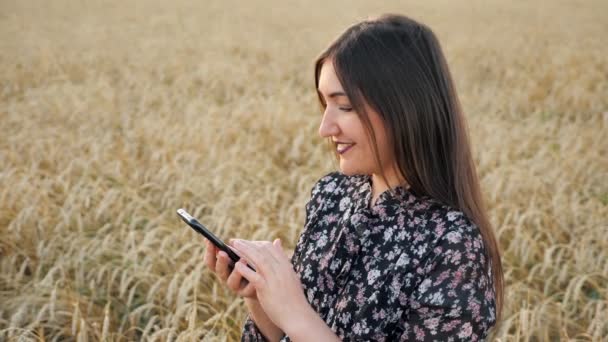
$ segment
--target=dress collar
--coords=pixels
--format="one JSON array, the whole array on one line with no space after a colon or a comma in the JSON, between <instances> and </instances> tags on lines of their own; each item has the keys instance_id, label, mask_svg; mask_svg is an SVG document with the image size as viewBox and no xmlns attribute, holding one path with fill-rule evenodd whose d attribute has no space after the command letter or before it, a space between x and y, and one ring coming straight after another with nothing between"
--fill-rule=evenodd
<instances>
[{"instance_id":1,"label":"dress collar","mask_svg":"<svg viewBox=\"0 0 608 342\"><path fill-rule=\"evenodd\" d=\"M411 204L416 200L416 196L412 192L410 187L399 186L392 188L392 192L388 189L384 191L380 194L373 207L370 209L369 205L372 197L372 184L371 175L357 175L353 180L355 183L355 193L353 194L356 210L362 212L374 215L380 215L385 212L387 208L395 206L401 206Z\"/></svg>"},{"instance_id":2,"label":"dress collar","mask_svg":"<svg viewBox=\"0 0 608 342\"><path fill-rule=\"evenodd\" d=\"M397 219L407 211L412 209L417 206L418 197L408 188L401 186L395 187L391 193L388 189L381 193L373 207L370 209L369 204L371 199L372 187L371 175L357 175L348 177L347 186L348 191L346 195L351 206L346 211L346 218L349 222L348 227L352 228L362 241L368 238L370 234L376 234L375 230L382 226L375 227L374 222L380 221L387 223Z\"/></svg>"}]
</instances>

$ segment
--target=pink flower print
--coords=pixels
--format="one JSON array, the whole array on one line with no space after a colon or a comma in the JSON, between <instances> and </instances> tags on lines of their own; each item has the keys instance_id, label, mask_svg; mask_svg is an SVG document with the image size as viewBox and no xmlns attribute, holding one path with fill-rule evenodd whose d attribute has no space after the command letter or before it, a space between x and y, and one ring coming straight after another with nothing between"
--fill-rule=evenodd
<instances>
[{"instance_id":1,"label":"pink flower print","mask_svg":"<svg viewBox=\"0 0 608 342\"><path fill-rule=\"evenodd\" d=\"M431 330L431 334L436 334L436 331L439 324L439 318L437 317L433 317L435 318L426 319L424 322L424 324L426 328Z\"/></svg>"},{"instance_id":2,"label":"pink flower print","mask_svg":"<svg viewBox=\"0 0 608 342\"><path fill-rule=\"evenodd\" d=\"M399 303L404 306L408 304L409 300L408 296L403 292L401 292L398 297L399 299Z\"/></svg>"},{"instance_id":3,"label":"pink flower print","mask_svg":"<svg viewBox=\"0 0 608 342\"><path fill-rule=\"evenodd\" d=\"M438 222L434 230L435 234L438 236L442 236L445 230L445 221L442 221Z\"/></svg>"},{"instance_id":4,"label":"pink flower print","mask_svg":"<svg viewBox=\"0 0 608 342\"><path fill-rule=\"evenodd\" d=\"M455 220L462 215L461 212L455 211L451 211L447 213L447 217L448 221L453 221Z\"/></svg>"},{"instance_id":5,"label":"pink flower print","mask_svg":"<svg viewBox=\"0 0 608 342\"><path fill-rule=\"evenodd\" d=\"M460 262L462 255L463 254L459 251L455 251L450 260L452 264L458 264Z\"/></svg>"},{"instance_id":6,"label":"pink flower print","mask_svg":"<svg viewBox=\"0 0 608 342\"><path fill-rule=\"evenodd\" d=\"M382 310L381 308L379 317L382 321L383 320L386 318L386 312L383 308Z\"/></svg>"},{"instance_id":7,"label":"pink flower print","mask_svg":"<svg viewBox=\"0 0 608 342\"><path fill-rule=\"evenodd\" d=\"M467 252L467 258L470 260L476 260L476 256L475 253L469 252Z\"/></svg>"},{"instance_id":8,"label":"pink flower print","mask_svg":"<svg viewBox=\"0 0 608 342\"><path fill-rule=\"evenodd\" d=\"M363 304L364 302L365 296L365 292L363 288L360 288L358 292L357 293L356 298L356 302L359 306Z\"/></svg>"},{"instance_id":9,"label":"pink flower print","mask_svg":"<svg viewBox=\"0 0 608 342\"><path fill-rule=\"evenodd\" d=\"M350 205L351 201L349 197L344 197L339 203L339 208L342 212L343 211Z\"/></svg>"},{"instance_id":10,"label":"pink flower print","mask_svg":"<svg viewBox=\"0 0 608 342\"><path fill-rule=\"evenodd\" d=\"M461 234L460 233L455 231L452 231L448 233L447 232L446 237L447 239L450 243L455 244L460 242L462 238Z\"/></svg>"},{"instance_id":11,"label":"pink flower print","mask_svg":"<svg viewBox=\"0 0 608 342\"><path fill-rule=\"evenodd\" d=\"M334 181L332 181L324 186L323 191L326 192L333 192L335 190L336 186L336 182Z\"/></svg>"},{"instance_id":12,"label":"pink flower print","mask_svg":"<svg viewBox=\"0 0 608 342\"><path fill-rule=\"evenodd\" d=\"M367 281L368 279L368 285L372 285L377 279L381 274L380 270L374 269L368 273Z\"/></svg>"},{"instance_id":13,"label":"pink flower print","mask_svg":"<svg viewBox=\"0 0 608 342\"><path fill-rule=\"evenodd\" d=\"M459 284L462 282L464 271L462 265L457 271L453 273L453 278L451 283L453 288L454 288Z\"/></svg>"},{"instance_id":14,"label":"pink flower print","mask_svg":"<svg viewBox=\"0 0 608 342\"><path fill-rule=\"evenodd\" d=\"M333 223L338 221L339 215L335 214L331 214L327 216L327 223Z\"/></svg>"},{"instance_id":15,"label":"pink flower print","mask_svg":"<svg viewBox=\"0 0 608 342\"><path fill-rule=\"evenodd\" d=\"M449 332L453 330L460 322L459 320L452 320L449 322L444 324L441 330L441 331L445 332Z\"/></svg>"},{"instance_id":16,"label":"pink flower print","mask_svg":"<svg viewBox=\"0 0 608 342\"><path fill-rule=\"evenodd\" d=\"M337 304L336 307L337 310L340 311L346 308L347 304L347 299L346 297L342 297Z\"/></svg>"},{"instance_id":17,"label":"pink flower print","mask_svg":"<svg viewBox=\"0 0 608 342\"><path fill-rule=\"evenodd\" d=\"M477 302L470 300L469 303L469 308L471 309L473 318L477 321L480 319L481 319L480 310L480 306Z\"/></svg>"},{"instance_id":18,"label":"pink flower print","mask_svg":"<svg viewBox=\"0 0 608 342\"><path fill-rule=\"evenodd\" d=\"M328 267L328 258L321 258L320 262L319 263L319 270L322 270Z\"/></svg>"},{"instance_id":19,"label":"pink flower print","mask_svg":"<svg viewBox=\"0 0 608 342\"><path fill-rule=\"evenodd\" d=\"M458 332L458 337L462 338L466 338L471 336L472 332L472 327L470 323L468 322L467 322L463 324L459 333Z\"/></svg>"},{"instance_id":20,"label":"pink flower print","mask_svg":"<svg viewBox=\"0 0 608 342\"><path fill-rule=\"evenodd\" d=\"M387 218L386 209L385 207L381 207L376 210L376 213L377 211L379 217L384 220L385 219Z\"/></svg>"},{"instance_id":21,"label":"pink flower print","mask_svg":"<svg viewBox=\"0 0 608 342\"><path fill-rule=\"evenodd\" d=\"M444 271L438 276L436 281L433 284L433 286L437 286L437 285L442 283L443 281L449 277L451 271L447 270L445 271Z\"/></svg>"},{"instance_id":22,"label":"pink flower print","mask_svg":"<svg viewBox=\"0 0 608 342\"><path fill-rule=\"evenodd\" d=\"M403 227L405 222L405 216L403 215L399 215L397 218L397 220L399 227Z\"/></svg>"},{"instance_id":23,"label":"pink flower print","mask_svg":"<svg viewBox=\"0 0 608 342\"><path fill-rule=\"evenodd\" d=\"M423 341L425 336L425 334L423 330L416 325L415 327L414 325L414 331L416 335L416 340Z\"/></svg>"},{"instance_id":24,"label":"pink flower print","mask_svg":"<svg viewBox=\"0 0 608 342\"><path fill-rule=\"evenodd\" d=\"M332 277L328 277L327 280L327 288L331 290L333 290L335 287L335 283L333 278Z\"/></svg>"}]
</instances>

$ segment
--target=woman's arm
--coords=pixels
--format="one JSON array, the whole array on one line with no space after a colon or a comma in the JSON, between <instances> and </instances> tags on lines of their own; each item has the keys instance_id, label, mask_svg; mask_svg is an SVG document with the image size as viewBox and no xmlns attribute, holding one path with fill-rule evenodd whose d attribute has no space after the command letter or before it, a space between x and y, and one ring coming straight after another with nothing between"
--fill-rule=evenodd
<instances>
[{"instance_id":1,"label":"woman's arm","mask_svg":"<svg viewBox=\"0 0 608 342\"><path fill-rule=\"evenodd\" d=\"M292 324L285 329L287 334L292 341L341 341L339 337L335 334L312 307L308 305L305 311L301 316L298 324Z\"/></svg>"},{"instance_id":2,"label":"woman's arm","mask_svg":"<svg viewBox=\"0 0 608 342\"><path fill-rule=\"evenodd\" d=\"M258 300L249 298L245 298L245 302L250 314L251 318L257 327L264 336L268 341L278 341L284 336L284 332L270 320L264 311L260 304Z\"/></svg>"}]
</instances>

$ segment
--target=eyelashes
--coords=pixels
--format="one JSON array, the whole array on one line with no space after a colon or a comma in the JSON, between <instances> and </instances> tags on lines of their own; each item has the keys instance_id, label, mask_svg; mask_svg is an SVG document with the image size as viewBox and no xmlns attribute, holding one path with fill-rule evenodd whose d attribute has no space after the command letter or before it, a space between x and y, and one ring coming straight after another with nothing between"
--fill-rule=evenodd
<instances>
[{"instance_id":1,"label":"eyelashes","mask_svg":"<svg viewBox=\"0 0 608 342\"><path fill-rule=\"evenodd\" d=\"M339 110L343 112L352 112L353 110L353 108L351 107L338 107ZM322 111L325 111L327 108L327 104L323 102L321 102L319 103Z\"/></svg>"}]
</instances>

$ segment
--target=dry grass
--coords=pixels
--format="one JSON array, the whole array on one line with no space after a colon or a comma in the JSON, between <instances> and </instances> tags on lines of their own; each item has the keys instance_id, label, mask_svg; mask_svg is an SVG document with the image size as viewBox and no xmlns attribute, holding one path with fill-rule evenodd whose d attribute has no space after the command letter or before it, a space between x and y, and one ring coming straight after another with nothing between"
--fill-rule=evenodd
<instances>
[{"instance_id":1,"label":"dry grass","mask_svg":"<svg viewBox=\"0 0 608 342\"><path fill-rule=\"evenodd\" d=\"M484 190L504 254L507 285L507 308L497 340L599 340L608 338L608 173L608 43L608 3L599 1L475 2L427 2L374 5L358 1L345 3L296 1L286 5L281 3L129 1L77 2L61 1L0 3L0 339L155 340L237 340L245 314L242 302L226 291L202 265L203 243L175 216L175 208L186 207L225 238L234 236L267 240L280 237L293 248L303 224L304 205L314 180L335 167L316 131L320 118L313 91L312 60L333 38L353 22L373 14L393 11L411 15L430 25L440 37L468 118Z\"/></svg>"}]
</instances>

